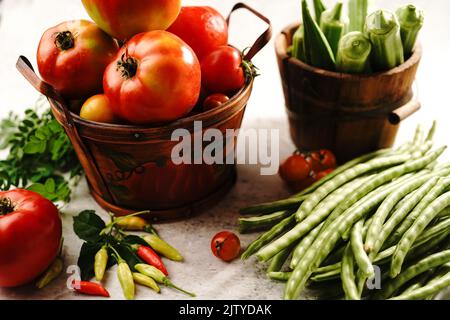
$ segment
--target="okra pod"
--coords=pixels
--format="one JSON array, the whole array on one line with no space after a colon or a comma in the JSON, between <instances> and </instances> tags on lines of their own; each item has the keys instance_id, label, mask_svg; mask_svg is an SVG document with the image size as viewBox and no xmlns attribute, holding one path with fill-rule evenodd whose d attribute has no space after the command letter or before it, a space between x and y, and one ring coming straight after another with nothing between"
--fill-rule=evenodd
<instances>
[{"instance_id":1,"label":"okra pod","mask_svg":"<svg viewBox=\"0 0 450 320\"><path fill-rule=\"evenodd\" d=\"M326 38L333 52L335 57L337 52L339 42L342 37L345 33L346 25L342 20L342 10L343 6L342 2L338 2L331 10L323 12L320 22L320 27Z\"/></svg>"},{"instance_id":2,"label":"okra pod","mask_svg":"<svg viewBox=\"0 0 450 320\"><path fill-rule=\"evenodd\" d=\"M387 11L382 10L378 10L367 17L365 31L369 38L372 44L372 65L376 71L385 71L396 67L404 62L404 58L403 47L400 32L400 27L397 19L395 15Z\"/></svg>"},{"instance_id":3,"label":"okra pod","mask_svg":"<svg viewBox=\"0 0 450 320\"><path fill-rule=\"evenodd\" d=\"M419 33L423 25L424 21L424 12L415 6L411 4L404 6L400 7L396 12L397 17L400 25L400 30L404 53L405 58L408 58L411 54L413 50Z\"/></svg>"},{"instance_id":4,"label":"okra pod","mask_svg":"<svg viewBox=\"0 0 450 320\"><path fill-rule=\"evenodd\" d=\"M372 45L370 41L363 33L355 31L356 32L351 32L342 37L337 50L336 67L337 71L345 73L358 74L364 73L368 69L370 62L370 56L372 49Z\"/></svg>"},{"instance_id":5,"label":"okra pod","mask_svg":"<svg viewBox=\"0 0 450 320\"><path fill-rule=\"evenodd\" d=\"M368 12L368 0L349 0L348 4L349 18L349 32L355 31L364 32L364 26Z\"/></svg>"},{"instance_id":6,"label":"okra pod","mask_svg":"<svg viewBox=\"0 0 450 320\"><path fill-rule=\"evenodd\" d=\"M305 57L304 36L304 27L302 24L296 31L293 36L292 43L293 43L292 48L292 57L293 57L301 61L305 61Z\"/></svg>"},{"instance_id":7,"label":"okra pod","mask_svg":"<svg viewBox=\"0 0 450 320\"><path fill-rule=\"evenodd\" d=\"M313 0L313 2L315 14L317 24L319 24L320 25L322 14L325 10L326 12L326 8L322 0Z\"/></svg>"}]
</instances>

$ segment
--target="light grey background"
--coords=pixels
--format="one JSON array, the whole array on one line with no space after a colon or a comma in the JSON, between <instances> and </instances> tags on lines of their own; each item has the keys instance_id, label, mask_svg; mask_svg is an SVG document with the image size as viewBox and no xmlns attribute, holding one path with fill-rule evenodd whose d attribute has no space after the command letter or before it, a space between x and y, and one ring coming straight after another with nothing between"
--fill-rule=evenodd
<instances>
[{"instance_id":1,"label":"light grey background","mask_svg":"<svg viewBox=\"0 0 450 320\"><path fill-rule=\"evenodd\" d=\"M168 267L174 282L197 293L199 298L208 299L277 299L281 297L283 286L266 279L263 266L252 260L246 262L236 261L230 264L223 263L211 255L209 245L212 236L223 229L235 230L239 208L249 204L278 199L289 194L277 176L261 177L257 166L239 166L239 181L231 193L225 196L222 202L201 216L187 221L158 226L162 236L179 248L186 258L186 262L182 264L168 262ZM35 66L35 54L40 37L46 29L65 20L88 18L79 0L2 0L0 4L0 117L4 117L10 110L20 111L34 104L38 95L14 68L19 55L27 55ZM449 143L450 127L448 123L449 118L450 32L450 0L415 0L414 2L426 10L426 23L421 35L424 53L417 80L420 98L424 108L402 124L397 141L401 143L410 138L417 123L429 125L434 118L440 121L436 138L437 144ZM284 103L272 42L253 60L263 74L256 80L254 91L246 112L244 127L277 128L281 129L281 158L285 157L295 149L289 139L284 107ZM106 216L89 195L84 182L77 190L70 205L64 208L65 265L75 265L81 243L72 232L72 217L84 209L94 209ZM275 35L288 24L300 20L300 0L248 0L244 1L268 16L272 21ZM0 289L0 299L87 299L65 289L66 276L40 291L28 287L16 289ZM265 26L245 13L238 13L232 21L230 42L241 48L249 46ZM186 297L165 288L160 296L139 286L137 293L138 299L182 299ZM184 1L184 4L212 5L226 16L236 0L204 1ZM105 284L114 299L122 299L120 288L115 278L115 268L108 272ZM374 1L375 6L392 10L409 1L399 0ZM241 236L242 245L246 246L256 235Z\"/></svg>"}]
</instances>

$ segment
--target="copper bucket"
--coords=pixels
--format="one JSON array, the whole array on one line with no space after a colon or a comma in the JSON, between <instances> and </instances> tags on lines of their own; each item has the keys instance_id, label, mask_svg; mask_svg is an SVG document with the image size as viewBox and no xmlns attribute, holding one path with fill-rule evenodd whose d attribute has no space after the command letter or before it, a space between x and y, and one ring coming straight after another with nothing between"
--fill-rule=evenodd
<instances>
[{"instance_id":1,"label":"copper bucket","mask_svg":"<svg viewBox=\"0 0 450 320\"><path fill-rule=\"evenodd\" d=\"M65 102L51 86L39 79L26 57L20 57L16 67L34 87L48 98L55 118L64 128L71 141L85 172L90 190L94 198L104 209L120 216L143 210L151 210L147 218L155 222L160 221L186 218L217 202L232 187L236 180L236 168L234 164L173 164L171 157L172 149L180 142L170 139L175 129L186 129L193 140L194 134L199 134L194 129L194 122L201 121L203 132L212 128L220 130L224 134L229 129L239 130L252 89L253 79L249 81L231 100L220 107L200 114L195 114L163 126L149 127L126 125L102 124L81 119L78 115L70 112ZM269 20L253 9L239 2L233 8L227 19L228 23L232 13L241 8L246 9L268 24L268 28L256 41L245 56L245 60L251 60L271 39L271 26ZM235 148L233 140L232 148Z\"/></svg>"},{"instance_id":2,"label":"copper bucket","mask_svg":"<svg viewBox=\"0 0 450 320\"><path fill-rule=\"evenodd\" d=\"M421 47L417 46L411 58L403 64L386 72L364 75L354 75L328 71L312 67L288 55L287 48L291 45L293 34L299 25L295 24L287 27L278 35L275 41L275 46L290 126L291 136L297 147L302 150L311 150L326 148L333 151L341 163L360 155L377 149L391 147L394 143L400 122L421 108L420 103L414 95L412 89L416 74L422 55Z\"/></svg>"}]
</instances>

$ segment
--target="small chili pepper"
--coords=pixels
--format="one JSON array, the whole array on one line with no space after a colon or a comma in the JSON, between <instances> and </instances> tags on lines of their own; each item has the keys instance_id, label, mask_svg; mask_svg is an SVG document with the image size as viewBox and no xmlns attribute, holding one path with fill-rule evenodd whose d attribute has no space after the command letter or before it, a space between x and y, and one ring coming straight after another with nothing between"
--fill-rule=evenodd
<instances>
[{"instance_id":1,"label":"small chili pepper","mask_svg":"<svg viewBox=\"0 0 450 320\"><path fill-rule=\"evenodd\" d=\"M135 216L129 216L127 217L121 217L116 219L116 225L121 229L127 231L144 231L153 234L157 234L156 231L151 224L149 224L146 220L141 217Z\"/></svg>"},{"instance_id":2,"label":"small chili pepper","mask_svg":"<svg viewBox=\"0 0 450 320\"><path fill-rule=\"evenodd\" d=\"M148 287L152 289L158 293L160 292L160 289L156 282L151 278L147 276L140 273L133 273L133 278L135 282L141 285Z\"/></svg>"},{"instance_id":3,"label":"small chili pepper","mask_svg":"<svg viewBox=\"0 0 450 320\"><path fill-rule=\"evenodd\" d=\"M195 294L187 291L176 286L158 269L150 265L144 264L138 264L134 266L136 270L145 275L152 278L157 282L169 287L173 288L188 295L192 297L193 297L197 296Z\"/></svg>"},{"instance_id":4,"label":"small chili pepper","mask_svg":"<svg viewBox=\"0 0 450 320\"><path fill-rule=\"evenodd\" d=\"M110 297L109 292L100 284L92 282L84 281L75 281L71 284L73 285L73 289L77 292L83 294L95 296Z\"/></svg>"},{"instance_id":5,"label":"small chili pepper","mask_svg":"<svg viewBox=\"0 0 450 320\"><path fill-rule=\"evenodd\" d=\"M105 245L96 253L95 258L94 267L95 277L97 281L102 281L103 278L105 273L108 261L108 255L107 246Z\"/></svg>"},{"instance_id":6,"label":"small chili pepper","mask_svg":"<svg viewBox=\"0 0 450 320\"><path fill-rule=\"evenodd\" d=\"M61 273L63 269L64 265L63 260L59 257L57 257L46 271L39 279L36 284L36 288L41 289L48 285L49 283L58 277Z\"/></svg>"},{"instance_id":7,"label":"small chili pepper","mask_svg":"<svg viewBox=\"0 0 450 320\"><path fill-rule=\"evenodd\" d=\"M147 263L155 267L165 274L167 277L168 273L167 270L163 262L156 252L154 251L149 247L141 245L133 245L132 247L136 252L139 257Z\"/></svg>"},{"instance_id":8,"label":"small chili pepper","mask_svg":"<svg viewBox=\"0 0 450 320\"><path fill-rule=\"evenodd\" d=\"M157 236L153 234L150 234L143 237L143 238L155 251L171 260L176 261L183 261L183 258L179 252L174 248L166 242Z\"/></svg>"},{"instance_id":9,"label":"small chili pepper","mask_svg":"<svg viewBox=\"0 0 450 320\"><path fill-rule=\"evenodd\" d=\"M132 273L126 261L122 259L117 251L112 247L110 247L114 253L113 255L117 261L118 265L117 271L117 275L124 295L127 300L133 300L135 296L135 286Z\"/></svg>"}]
</instances>

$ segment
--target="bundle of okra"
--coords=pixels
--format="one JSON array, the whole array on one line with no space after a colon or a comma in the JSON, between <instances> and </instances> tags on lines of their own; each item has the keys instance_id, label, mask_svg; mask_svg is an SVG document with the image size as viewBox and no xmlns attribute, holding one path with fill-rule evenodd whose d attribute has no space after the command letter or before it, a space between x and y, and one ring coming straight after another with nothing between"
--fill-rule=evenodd
<instances>
[{"instance_id":1,"label":"bundle of okra","mask_svg":"<svg viewBox=\"0 0 450 320\"><path fill-rule=\"evenodd\" d=\"M302 0L302 17L303 23L293 35L292 56L312 66L329 70L355 74L375 72L388 70L400 65L411 56L417 39L418 34L423 25L424 13L412 4L401 7L394 14L384 10L379 10L368 15L368 0L348 0L349 23L343 16L343 3L339 2L331 9L327 11L321 0L314 0L314 6L316 19L313 19L307 4L306 0Z\"/></svg>"},{"instance_id":2,"label":"bundle of okra","mask_svg":"<svg viewBox=\"0 0 450 320\"><path fill-rule=\"evenodd\" d=\"M447 147L433 149L432 141L436 127L434 123L427 136L419 125L413 140L397 149L381 150L355 159L339 167L332 173L305 190L285 200L249 207L241 210L242 214L260 215L239 220L242 233L260 229L268 230L248 246L241 259L246 259L255 254L260 261L270 261L267 273L270 278L286 282L284 299L297 299L307 286L323 283L329 286L336 285L346 299L424 299L433 297L439 292L450 285L450 163L438 164L437 160ZM370 290L369 284L380 282L380 290Z\"/></svg>"}]
</instances>

